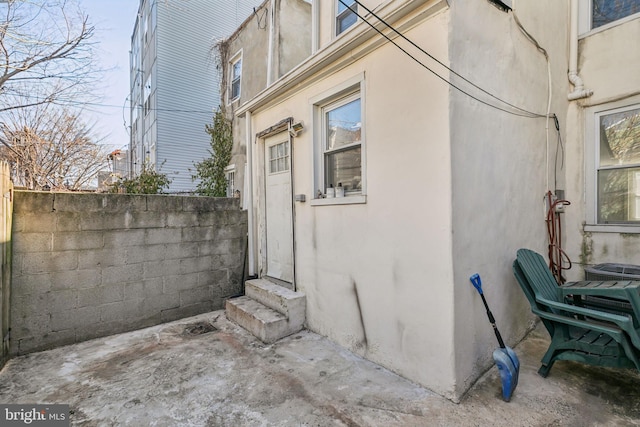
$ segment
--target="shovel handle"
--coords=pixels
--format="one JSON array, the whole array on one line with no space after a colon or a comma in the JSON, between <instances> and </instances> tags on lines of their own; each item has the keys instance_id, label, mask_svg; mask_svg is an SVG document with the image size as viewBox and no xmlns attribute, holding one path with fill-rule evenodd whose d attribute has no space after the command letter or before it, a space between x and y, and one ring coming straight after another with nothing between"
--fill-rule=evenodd
<instances>
[{"instance_id":1,"label":"shovel handle","mask_svg":"<svg viewBox=\"0 0 640 427\"><path fill-rule=\"evenodd\" d=\"M487 315L492 326L494 330L496 337L501 348L505 348L505 345L500 333L496 325L495 319L489 307L482 290L481 280L480 275L476 273L470 277L470 280L473 285L478 291L481 297L483 303L485 307Z\"/></svg>"}]
</instances>

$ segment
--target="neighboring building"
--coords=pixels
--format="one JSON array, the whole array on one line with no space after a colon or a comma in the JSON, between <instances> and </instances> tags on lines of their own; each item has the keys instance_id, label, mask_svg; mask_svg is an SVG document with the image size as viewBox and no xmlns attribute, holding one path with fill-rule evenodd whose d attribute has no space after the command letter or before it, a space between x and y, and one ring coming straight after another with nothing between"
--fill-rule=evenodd
<instances>
[{"instance_id":1,"label":"neighboring building","mask_svg":"<svg viewBox=\"0 0 640 427\"><path fill-rule=\"evenodd\" d=\"M640 264L640 50L632 47L629 40L637 40L640 33L640 1L607 2L592 0L578 2L577 31L575 42L575 55L570 62L578 73L579 83L583 83L582 91L592 95L571 102L566 115L566 197L572 204L566 208L566 226L563 230L567 254L578 266L566 272L570 279L582 278L582 267L603 263L621 263ZM571 95L580 97L580 90L574 90Z\"/></svg>"},{"instance_id":2,"label":"neighboring building","mask_svg":"<svg viewBox=\"0 0 640 427\"><path fill-rule=\"evenodd\" d=\"M244 180L246 164L246 117L238 117L234 114L238 107L250 100L263 90L297 66L311 54L312 43L311 36L311 2L307 0L266 0L255 11L230 37L220 44L221 62L224 66L221 100L232 124L234 138L233 157L227 170L228 196L239 195L244 198L247 193Z\"/></svg>"},{"instance_id":3,"label":"neighboring building","mask_svg":"<svg viewBox=\"0 0 640 427\"><path fill-rule=\"evenodd\" d=\"M141 0L132 36L130 57L131 105L131 127L130 158L132 174L138 174L145 167L151 167L165 174L171 179L170 192L188 192L194 190L197 183L193 182L194 164L210 156L209 149L210 137L205 131L205 124L211 123L214 111L218 108L220 96L219 88L221 71L216 61L215 46L221 40L229 36L253 11L253 7L260 4L260 0L221 0L213 2L206 0L175 0L167 1Z\"/></svg>"},{"instance_id":4,"label":"neighboring building","mask_svg":"<svg viewBox=\"0 0 640 427\"><path fill-rule=\"evenodd\" d=\"M483 305L468 278L479 272L502 333L509 345L518 342L531 327L534 317L510 269L517 249L525 246L546 255L548 248L545 195L550 191L573 202L560 215L563 226L561 241L574 264L569 277L582 277L582 267L601 262L638 262L640 246L640 51L628 45L640 31L640 1L627 1L624 7L608 9L598 0L545 1L496 1L396 0L351 1L358 13L348 9L338 0L312 2L312 54L280 78L266 79L268 87L249 100L244 96L246 66L238 90L231 79L228 93L241 99L233 109L237 121L246 120L244 134L248 166L249 272L290 283L306 295L306 326L349 349L453 400L457 400L492 363L491 354L496 345ZM247 50L251 41L239 39L234 52ZM326 198L326 194L345 191L343 197ZM559 131L550 117L548 113L558 117Z\"/></svg>"}]
</instances>

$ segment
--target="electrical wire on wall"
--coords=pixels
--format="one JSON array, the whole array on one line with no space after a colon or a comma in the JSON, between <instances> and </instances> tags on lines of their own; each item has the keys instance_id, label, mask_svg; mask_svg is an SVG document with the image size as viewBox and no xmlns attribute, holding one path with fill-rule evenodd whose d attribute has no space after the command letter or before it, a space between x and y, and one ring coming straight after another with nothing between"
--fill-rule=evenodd
<instances>
[{"instance_id":1,"label":"electrical wire on wall","mask_svg":"<svg viewBox=\"0 0 640 427\"><path fill-rule=\"evenodd\" d=\"M483 104L506 113L527 118L545 118L545 128L546 138L545 151L546 167L545 171L546 189L550 189L550 136L549 121L553 119L557 134L556 150L553 173L554 189L557 190L558 156L562 154L560 169L564 167L564 149L557 115L551 113L551 104L553 92L552 86L551 65L549 54L525 28L513 10L514 20L518 28L528 41L532 43L545 59L547 67L547 101L545 114L536 113L510 103L484 89L458 73L423 49L360 2L356 0L348 4L343 0L338 1L347 8L361 20L414 61L453 88ZM560 284L565 282L561 271L571 268L571 262L567 255L562 248L561 221L560 213L564 211L564 206L571 204L566 200L560 199L549 190L545 195L545 200L547 204L546 219L549 243L549 267ZM436 72L409 52L367 19L373 17L394 35L405 41L465 83L471 86L471 90L476 90L480 92L479 96L474 95ZM367 18L358 13L358 9L364 10L368 14Z\"/></svg>"},{"instance_id":2,"label":"electrical wire on wall","mask_svg":"<svg viewBox=\"0 0 640 427\"><path fill-rule=\"evenodd\" d=\"M482 88L443 63L422 48L357 0L348 5L344 0L337 0L343 5L351 11L357 17L419 65L453 88L482 104L509 114L529 118L545 118L550 115L533 112L508 102ZM372 23L368 19L358 12L358 9L362 9L382 24L394 34L402 39L448 71L459 78L464 82L468 84L474 89L491 98L491 101L483 99L479 95L477 96L462 88L461 85L455 83L442 76L413 55ZM353 7L357 4L357 8Z\"/></svg>"}]
</instances>

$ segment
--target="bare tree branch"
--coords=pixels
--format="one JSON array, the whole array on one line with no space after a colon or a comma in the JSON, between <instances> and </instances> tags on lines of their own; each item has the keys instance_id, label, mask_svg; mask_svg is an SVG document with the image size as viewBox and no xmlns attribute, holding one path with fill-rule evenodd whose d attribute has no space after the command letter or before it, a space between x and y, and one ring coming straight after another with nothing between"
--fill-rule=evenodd
<instances>
[{"instance_id":1,"label":"bare tree branch","mask_svg":"<svg viewBox=\"0 0 640 427\"><path fill-rule=\"evenodd\" d=\"M0 5L0 13L4 12L4 21L0 23L0 113L21 108L27 108L47 103L74 104L80 103L91 95L91 83L95 81L100 71L94 68L92 39L95 29L89 24L88 16L79 9L74 1L58 0L8 0Z\"/></svg>"}]
</instances>

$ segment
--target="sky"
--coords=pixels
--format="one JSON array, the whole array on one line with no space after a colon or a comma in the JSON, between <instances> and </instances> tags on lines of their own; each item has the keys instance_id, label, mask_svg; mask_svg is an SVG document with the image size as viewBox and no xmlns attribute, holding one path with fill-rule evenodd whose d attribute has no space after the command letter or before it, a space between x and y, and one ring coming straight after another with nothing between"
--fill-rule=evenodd
<instances>
[{"instance_id":1,"label":"sky","mask_svg":"<svg viewBox=\"0 0 640 427\"><path fill-rule=\"evenodd\" d=\"M97 136L103 138L102 143L113 149L120 149L128 147L129 137L124 122L129 126L129 113L127 97L129 93L129 59L130 41L140 0L80 0L81 6L89 16L89 21L95 28L94 40L97 44L95 48L98 58L100 68L106 70L100 87L96 88L101 96L98 106L91 106L86 118L88 122L95 125L94 129Z\"/></svg>"}]
</instances>

